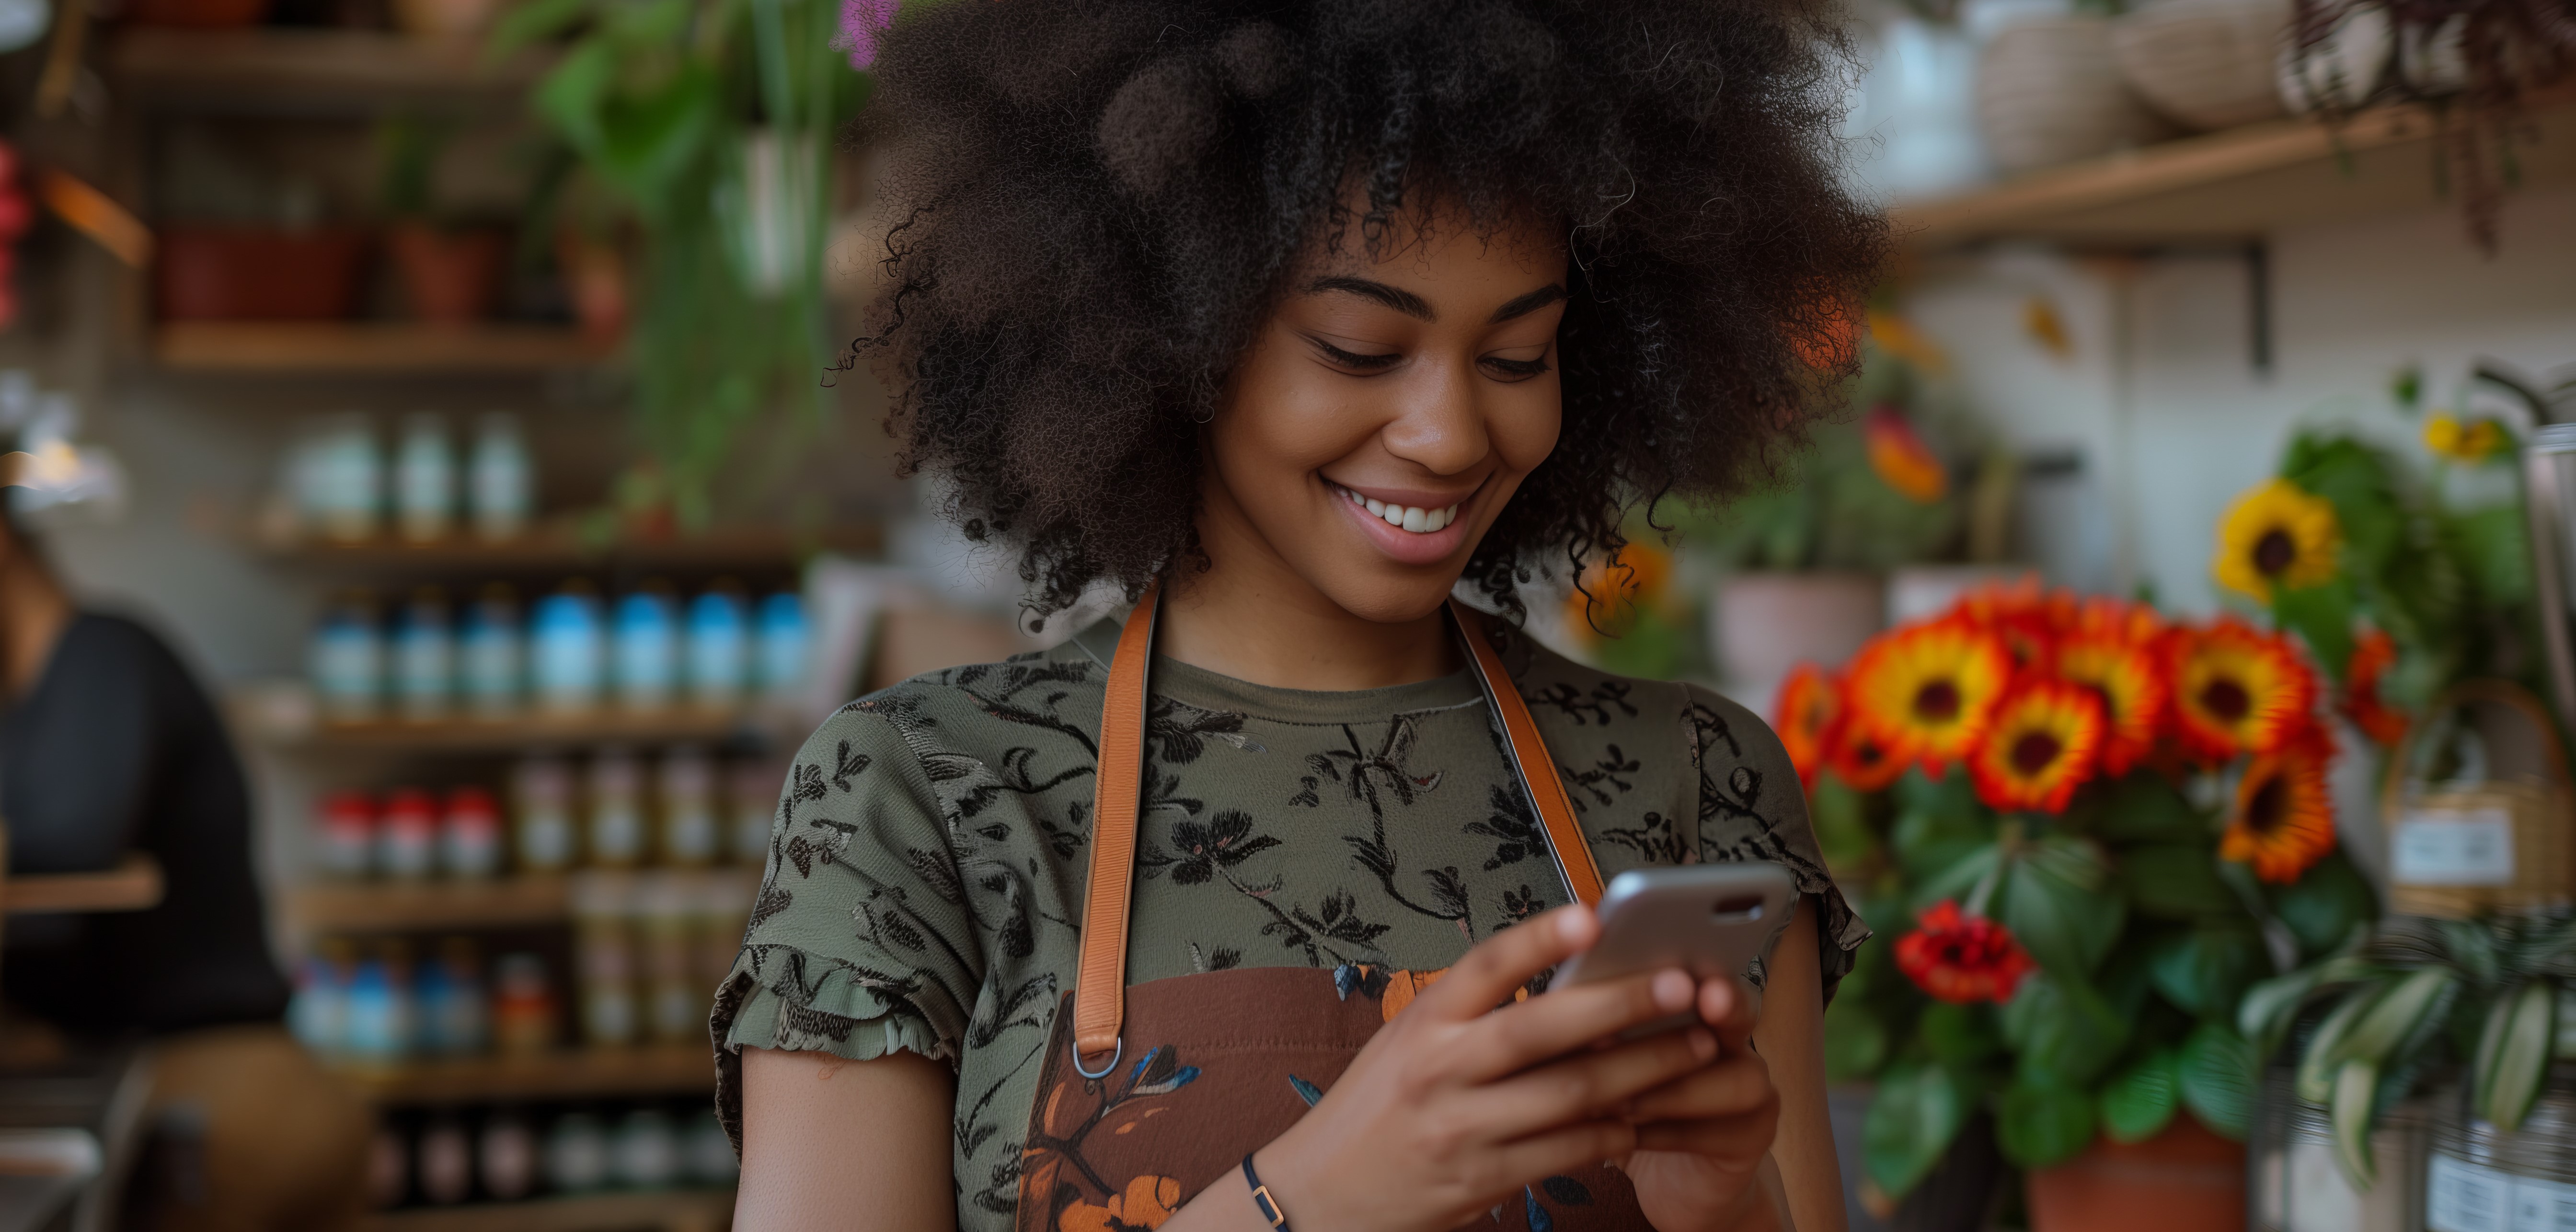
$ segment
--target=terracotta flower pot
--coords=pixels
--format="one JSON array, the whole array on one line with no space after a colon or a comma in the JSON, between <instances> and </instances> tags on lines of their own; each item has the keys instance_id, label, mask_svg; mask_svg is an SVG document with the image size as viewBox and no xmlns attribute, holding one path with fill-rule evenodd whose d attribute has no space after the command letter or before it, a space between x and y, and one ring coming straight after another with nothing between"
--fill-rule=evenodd
<instances>
[{"instance_id":1,"label":"terracotta flower pot","mask_svg":"<svg viewBox=\"0 0 2576 1232\"><path fill-rule=\"evenodd\" d=\"M612 345L623 337L628 321L628 286L623 254L612 244L586 238L569 229L558 236L556 253L569 301L583 337L596 344Z\"/></svg>"},{"instance_id":2,"label":"terracotta flower pot","mask_svg":"<svg viewBox=\"0 0 2576 1232\"><path fill-rule=\"evenodd\" d=\"M389 235L390 250L416 316L425 321L446 324L467 324L489 315L497 290L503 252L503 236L497 229L479 228L449 232L425 224L407 223L396 226Z\"/></svg>"},{"instance_id":3,"label":"terracotta flower pot","mask_svg":"<svg viewBox=\"0 0 2576 1232\"><path fill-rule=\"evenodd\" d=\"M235 227L172 226L162 231L154 265L160 315L168 320L333 319L351 316L356 310L367 240L362 232L326 229L294 232Z\"/></svg>"},{"instance_id":4,"label":"terracotta flower pot","mask_svg":"<svg viewBox=\"0 0 2576 1232\"><path fill-rule=\"evenodd\" d=\"M2101 1139L2071 1162L2029 1173L2025 1181L2031 1232L2244 1232L2246 1225L2246 1154L2243 1145L2222 1138L2185 1113L2178 1113L2166 1131L2143 1143L2124 1145Z\"/></svg>"},{"instance_id":5,"label":"terracotta flower pot","mask_svg":"<svg viewBox=\"0 0 2576 1232\"><path fill-rule=\"evenodd\" d=\"M1767 707L1781 680L1800 662L1839 666L1884 626L1882 581L1875 574L1835 572L1759 572L1731 575L1718 585L1710 611L1712 644L1716 647L1721 675L1732 695Z\"/></svg>"}]
</instances>

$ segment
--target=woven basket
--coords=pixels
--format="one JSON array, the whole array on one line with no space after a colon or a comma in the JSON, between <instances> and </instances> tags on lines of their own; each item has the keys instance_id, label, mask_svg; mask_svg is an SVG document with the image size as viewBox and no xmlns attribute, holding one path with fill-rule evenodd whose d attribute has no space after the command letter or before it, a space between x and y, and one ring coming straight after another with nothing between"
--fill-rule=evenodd
<instances>
[{"instance_id":1,"label":"woven basket","mask_svg":"<svg viewBox=\"0 0 2576 1232\"><path fill-rule=\"evenodd\" d=\"M1978 88L1978 119L1993 162L2004 172L2030 171L2160 139L2171 131L2126 85L2112 56L2110 20L2092 15L2030 20L2010 27L1993 37L1981 58Z\"/></svg>"},{"instance_id":2,"label":"woven basket","mask_svg":"<svg viewBox=\"0 0 2576 1232\"><path fill-rule=\"evenodd\" d=\"M2285 115L2277 82L2276 59L2291 17L2290 0L2163 0L2114 20L2111 35L2113 56L2128 84L2160 114L2197 131L2224 129Z\"/></svg>"},{"instance_id":3,"label":"woven basket","mask_svg":"<svg viewBox=\"0 0 2576 1232\"><path fill-rule=\"evenodd\" d=\"M2466 681L2440 695L2388 755L2380 800L2390 839L2389 908L2400 914L2465 920L2493 912L2538 913L2566 909L2576 884L2576 850L2571 850L2571 779L2554 727L2536 700L2518 686L2498 681ZM2419 737L2445 714L2479 711L2474 727L2487 751L2486 773L2480 781L2428 783L2413 780Z\"/></svg>"}]
</instances>

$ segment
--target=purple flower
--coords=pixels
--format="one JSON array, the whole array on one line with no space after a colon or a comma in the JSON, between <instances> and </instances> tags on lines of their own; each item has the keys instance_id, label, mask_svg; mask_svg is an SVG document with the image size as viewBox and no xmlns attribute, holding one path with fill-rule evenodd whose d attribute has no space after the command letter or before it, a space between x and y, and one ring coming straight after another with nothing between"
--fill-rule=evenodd
<instances>
[{"instance_id":1,"label":"purple flower","mask_svg":"<svg viewBox=\"0 0 2576 1232\"><path fill-rule=\"evenodd\" d=\"M831 46L847 52L850 66L855 70L867 70L875 60L879 36L892 22L900 0L842 0L839 33Z\"/></svg>"}]
</instances>

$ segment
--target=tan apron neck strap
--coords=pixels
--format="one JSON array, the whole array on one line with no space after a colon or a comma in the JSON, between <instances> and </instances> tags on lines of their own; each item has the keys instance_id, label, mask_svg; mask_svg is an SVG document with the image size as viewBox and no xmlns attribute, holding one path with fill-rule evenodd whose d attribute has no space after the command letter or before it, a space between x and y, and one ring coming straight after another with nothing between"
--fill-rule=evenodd
<instances>
[{"instance_id":1,"label":"tan apron neck strap","mask_svg":"<svg viewBox=\"0 0 2576 1232\"><path fill-rule=\"evenodd\" d=\"M1598 905L1604 887L1591 850L1547 747L1525 702L1491 641L1485 615L1453 599L1448 608L1468 649L1470 662L1507 738L1507 749L1517 774L1545 830L1548 848L1571 898L1588 906Z\"/></svg>"},{"instance_id":2,"label":"tan apron neck strap","mask_svg":"<svg viewBox=\"0 0 2576 1232\"><path fill-rule=\"evenodd\" d=\"M1074 1005L1073 1060L1077 1071L1089 1078L1105 1077L1121 1060L1127 941L1141 796L1149 667L1158 608L1158 587L1148 586L1122 630L1111 663L1099 734L1089 880L1084 904ZM1549 849L1571 898L1595 906L1603 893L1599 870L1539 730L1489 637L1483 614L1452 601L1449 611L1476 676L1505 733L1508 756L1544 828ZM1102 1058L1095 1069L1085 1057Z\"/></svg>"},{"instance_id":3,"label":"tan apron neck strap","mask_svg":"<svg viewBox=\"0 0 2576 1232\"><path fill-rule=\"evenodd\" d=\"M1103 1077L1122 1055L1123 993L1126 981L1126 947L1142 785L1145 718L1154 629L1159 609L1159 585L1148 585L1123 628L1111 662L1098 739L1090 876L1085 898L1074 1014L1074 1064L1087 1077ZM1085 1054L1109 1054L1096 1074L1083 1061Z\"/></svg>"}]
</instances>

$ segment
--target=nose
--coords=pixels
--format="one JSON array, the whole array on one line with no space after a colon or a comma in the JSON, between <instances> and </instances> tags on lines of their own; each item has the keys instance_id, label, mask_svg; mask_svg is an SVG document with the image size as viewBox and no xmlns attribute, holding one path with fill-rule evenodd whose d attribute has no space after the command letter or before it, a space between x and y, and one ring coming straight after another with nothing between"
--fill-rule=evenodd
<instances>
[{"instance_id":1,"label":"nose","mask_svg":"<svg viewBox=\"0 0 2576 1232\"><path fill-rule=\"evenodd\" d=\"M1456 475L1484 460L1491 448L1483 412L1476 399L1477 380L1467 364L1418 364L1409 375L1397 416L1380 431L1381 443L1389 453L1437 475Z\"/></svg>"}]
</instances>

